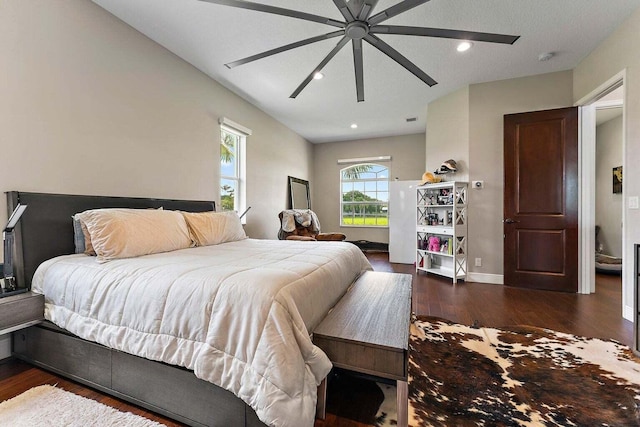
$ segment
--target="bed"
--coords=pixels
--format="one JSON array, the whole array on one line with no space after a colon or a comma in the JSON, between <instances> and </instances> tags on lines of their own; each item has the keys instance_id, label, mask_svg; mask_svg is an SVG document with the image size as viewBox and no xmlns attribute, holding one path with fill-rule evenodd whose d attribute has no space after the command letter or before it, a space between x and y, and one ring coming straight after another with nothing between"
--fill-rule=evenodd
<instances>
[{"instance_id":1,"label":"bed","mask_svg":"<svg viewBox=\"0 0 640 427\"><path fill-rule=\"evenodd\" d=\"M358 276L371 267L361 251L349 243L268 241L248 239L100 263L83 254L74 255L72 214L100 207L157 208L196 212L203 212L215 208L211 202L57 195L12 192L8 194L9 210L19 202L29 206L16 233L18 280L45 294L47 323L14 335L14 351L17 356L153 410L190 425L214 425L237 426L268 424L282 426L312 425L317 385L331 367L325 355L311 343L310 334Z\"/></svg>"}]
</instances>

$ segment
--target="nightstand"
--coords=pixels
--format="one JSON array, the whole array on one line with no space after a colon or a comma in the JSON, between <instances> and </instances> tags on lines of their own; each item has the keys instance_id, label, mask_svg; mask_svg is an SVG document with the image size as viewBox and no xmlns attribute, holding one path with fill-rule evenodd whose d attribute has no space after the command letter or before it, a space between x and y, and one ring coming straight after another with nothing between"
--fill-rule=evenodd
<instances>
[{"instance_id":1,"label":"nightstand","mask_svg":"<svg viewBox=\"0 0 640 427\"><path fill-rule=\"evenodd\" d=\"M41 294L37 294L30 292L0 298L0 335L15 331L41 322L44 318L44 296Z\"/></svg>"}]
</instances>

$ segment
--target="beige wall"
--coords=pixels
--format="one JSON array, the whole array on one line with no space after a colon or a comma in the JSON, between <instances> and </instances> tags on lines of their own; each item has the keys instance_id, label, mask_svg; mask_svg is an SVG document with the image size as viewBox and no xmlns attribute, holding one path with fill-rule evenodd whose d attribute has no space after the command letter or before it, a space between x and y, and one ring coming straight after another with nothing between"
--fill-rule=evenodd
<instances>
[{"instance_id":1,"label":"beige wall","mask_svg":"<svg viewBox=\"0 0 640 427\"><path fill-rule=\"evenodd\" d=\"M561 72L473 85L432 102L427 108L427 169L432 170L449 157L460 159L461 169L455 176L456 181L484 180L484 189L469 189L468 234L468 253L469 271L478 274L493 275L483 277L475 276L477 280L500 281L503 273L503 231L502 227L503 203L503 116L507 114L570 106L572 102L572 71ZM474 267L474 258L482 258L482 267ZM447 176L448 181L454 176Z\"/></svg>"},{"instance_id":2,"label":"beige wall","mask_svg":"<svg viewBox=\"0 0 640 427\"><path fill-rule=\"evenodd\" d=\"M311 183L313 190L311 203L321 222L323 231L341 232L347 235L347 240L365 240L376 242L388 243L388 228L340 227L340 170L349 165L337 165L337 159L343 159L390 155L393 159L389 162L380 162L390 168L390 179L409 180L420 179L424 171L425 145L425 134L419 134L341 142L314 144L314 177Z\"/></svg>"},{"instance_id":3,"label":"beige wall","mask_svg":"<svg viewBox=\"0 0 640 427\"><path fill-rule=\"evenodd\" d=\"M572 106L572 72L567 71L473 85L469 89L469 111L469 174L470 180L484 180L484 188L479 190L471 190L469 196L469 236L468 245L470 264L470 271L487 274L503 274L503 185L504 179L503 156L503 115L508 114ZM475 267L473 261L476 256L482 258L482 267Z\"/></svg>"},{"instance_id":4,"label":"beige wall","mask_svg":"<svg viewBox=\"0 0 640 427\"><path fill-rule=\"evenodd\" d=\"M599 241L604 245L603 253L618 257L622 257L622 194L612 192L612 169L622 164L622 134L623 126L622 115L599 125L596 130L596 224L600 226Z\"/></svg>"},{"instance_id":5,"label":"beige wall","mask_svg":"<svg viewBox=\"0 0 640 427\"><path fill-rule=\"evenodd\" d=\"M626 198L640 196L640 169L636 166L640 157L640 90L640 39L640 9L638 9L574 69L573 97L576 102L589 95L600 86L619 73L626 70L624 108L624 166L624 194ZM633 308L633 245L640 242L640 210L628 208L628 200L624 200L623 218L625 222L623 256L623 301L626 316L630 318Z\"/></svg>"},{"instance_id":6,"label":"beige wall","mask_svg":"<svg viewBox=\"0 0 640 427\"><path fill-rule=\"evenodd\" d=\"M457 166L457 173L444 176L446 180L468 181L469 174L469 87L467 86L455 92L434 101L427 106L426 149L426 170L432 172L438 169L443 162L449 159L455 159Z\"/></svg>"},{"instance_id":7,"label":"beige wall","mask_svg":"<svg viewBox=\"0 0 640 427\"><path fill-rule=\"evenodd\" d=\"M0 146L6 158L0 171L0 190L7 190L216 200L219 196L218 182L219 168L219 117L224 116L253 130L248 142L247 203L253 207L248 216L247 232L251 237L276 238L278 212L286 206L287 175L310 178L313 170L311 144L254 106L240 98L191 66L88 0L31 0L0 2ZM0 218L6 218L4 197L0 201Z\"/></svg>"}]
</instances>

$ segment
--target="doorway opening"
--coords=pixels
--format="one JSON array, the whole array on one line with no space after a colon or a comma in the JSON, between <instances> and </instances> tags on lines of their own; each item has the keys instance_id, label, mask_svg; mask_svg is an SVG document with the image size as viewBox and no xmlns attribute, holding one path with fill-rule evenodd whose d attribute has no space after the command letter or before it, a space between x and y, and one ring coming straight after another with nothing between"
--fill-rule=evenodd
<instances>
[{"instance_id":1,"label":"doorway opening","mask_svg":"<svg viewBox=\"0 0 640 427\"><path fill-rule=\"evenodd\" d=\"M579 292L586 294L596 292L596 251L596 226L605 219L603 213L609 212L604 208L597 209L598 195L598 179L603 179L605 173L597 174L596 158L600 157L597 144L597 133L598 115L602 121L607 114L621 122L618 163L611 171L611 192L613 192L613 177L619 165L624 171L625 145L625 116L624 111L625 89L625 72L622 71L575 104L580 107L581 118L580 171L580 216L579 220L580 234L580 283ZM627 289L628 279L624 268L625 250L624 184L620 193L609 199L611 211L621 212L618 220L612 220L608 227L608 232L611 242L610 246L623 260L620 266L622 277L622 302L621 313L624 319L633 320L633 298L628 297L629 293ZM619 220L620 228L616 229L612 222ZM601 188L599 193L602 200L604 193ZM619 242L613 242L619 235Z\"/></svg>"}]
</instances>

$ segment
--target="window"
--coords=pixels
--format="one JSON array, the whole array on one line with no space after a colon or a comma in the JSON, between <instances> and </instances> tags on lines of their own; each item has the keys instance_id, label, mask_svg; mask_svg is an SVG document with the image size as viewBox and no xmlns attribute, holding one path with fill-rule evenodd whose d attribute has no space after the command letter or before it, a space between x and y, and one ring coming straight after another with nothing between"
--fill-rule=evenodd
<instances>
[{"instance_id":1,"label":"window","mask_svg":"<svg viewBox=\"0 0 640 427\"><path fill-rule=\"evenodd\" d=\"M388 227L388 209L389 191L388 168L379 164L365 163L351 166L341 170L341 225L346 226L377 227Z\"/></svg>"},{"instance_id":2,"label":"window","mask_svg":"<svg viewBox=\"0 0 640 427\"><path fill-rule=\"evenodd\" d=\"M221 126L220 157L220 206L219 210L225 211L232 210L242 213L245 208L245 158L244 153L246 136L226 126Z\"/></svg>"}]
</instances>

